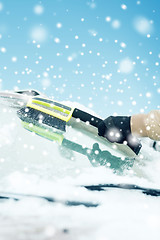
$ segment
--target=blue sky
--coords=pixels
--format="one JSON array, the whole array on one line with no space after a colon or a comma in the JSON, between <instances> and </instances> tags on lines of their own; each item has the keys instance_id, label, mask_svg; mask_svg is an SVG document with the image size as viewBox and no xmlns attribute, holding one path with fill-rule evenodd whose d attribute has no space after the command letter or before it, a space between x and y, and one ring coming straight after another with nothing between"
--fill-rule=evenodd
<instances>
[{"instance_id":1,"label":"blue sky","mask_svg":"<svg viewBox=\"0 0 160 240\"><path fill-rule=\"evenodd\" d=\"M156 0L123 0L52 0L37 1L33 0L6 0L0 1L0 84L1 90L25 89L32 88L43 92L47 95L61 101L71 101L78 102L100 114L103 117L116 113L119 115L128 115L160 108L160 73L159 69L160 53L160 42L159 38L160 32L159 24L160 20L160 2Z\"/></svg>"}]
</instances>

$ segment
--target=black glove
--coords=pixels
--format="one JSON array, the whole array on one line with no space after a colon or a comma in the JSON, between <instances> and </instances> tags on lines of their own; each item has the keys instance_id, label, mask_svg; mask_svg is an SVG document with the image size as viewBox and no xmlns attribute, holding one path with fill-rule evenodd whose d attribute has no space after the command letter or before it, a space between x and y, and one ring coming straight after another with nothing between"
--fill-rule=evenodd
<instances>
[{"instance_id":1,"label":"black glove","mask_svg":"<svg viewBox=\"0 0 160 240\"><path fill-rule=\"evenodd\" d=\"M116 142L114 143L126 144L137 154L139 153L141 146L141 145L138 139L132 136L130 124L130 121L131 117L117 116L118 117L111 116L109 117L103 121L100 122L98 126L98 135L101 136L102 136L112 143Z\"/></svg>"}]
</instances>

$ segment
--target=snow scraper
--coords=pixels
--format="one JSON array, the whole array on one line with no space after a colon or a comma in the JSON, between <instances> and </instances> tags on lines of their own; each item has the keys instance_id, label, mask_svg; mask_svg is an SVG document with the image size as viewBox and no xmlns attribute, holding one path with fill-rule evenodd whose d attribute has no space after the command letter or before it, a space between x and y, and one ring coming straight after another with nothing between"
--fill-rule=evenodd
<instances>
[{"instance_id":1,"label":"snow scraper","mask_svg":"<svg viewBox=\"0 0 160 240\"><path fill-rule=\"evenodd\" d=\"M74 107L67 106L59 102L45 98L44 98L37 96L36 97L30 98L27 103L26 106L17 111L17 113L20 119L24 122L30 123L34 125L34 126L38 126L50 129L52 128L55 132L58 130L64 132L66 131L66 125L70 125L74 127L78 127L83 124L82 129L84 128L90 131L94 130L94 135L98 135L98 125L103 120L86 112L77 108L72 108ZM139 152L141 147L139 140L137 140L137 142L133 144L128 142L127 145L114 143L114 145L120 149L120 151L125 152L128 147L128 152L131 151L130 156L138 155ZM104 139L107 144L108 140L102 137L98 138ZM112 142L111 145L113 144Z\"/></svg>"}]
</instances>

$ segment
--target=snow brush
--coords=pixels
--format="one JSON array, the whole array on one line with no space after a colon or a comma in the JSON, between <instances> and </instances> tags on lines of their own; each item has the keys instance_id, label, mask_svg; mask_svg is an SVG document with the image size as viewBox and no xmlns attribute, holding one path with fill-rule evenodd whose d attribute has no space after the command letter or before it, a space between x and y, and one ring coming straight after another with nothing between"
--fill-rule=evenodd
<instances>
[{"instance_id":1,"label":"snow brush","mask_svg":"<svg viewBox=\"0 0 160 240\"><path fill-rule=\"evenodd\" d=\"M29 100L25 107L21 108L17 113L20 119L25 122L32 123L35 125L39 126L43 126L45 128L54 128L56 132L58 130L64 132L66 131L66 127L67 123L69 125L72 119L78 119L82 122L87 124L86 126L90 125L97 129L98 129L98 126L103 120L86 112L79 109L68 106L56 101L40 97L34 97L30 99ZM134 144L127 142L127 144L132 151L134 152L137 156L139 152L141 147L141 145L137 140L137 144L134 143ZM107 142L107 139L103 137L100 137L106 140ZM96 134L97 134L98 137L98 131ZM123 145L125 144L120 144Z\"/></svg>"},{"instance_id":2,"label":"snow brush","mask_svg":"<svg viewBox=\"0 0 160 240\"><path fill-rule=\"evenodd\" d=\"M78 119L79 119L84 122L88 122L91 125L98 128L98 124L103 120L99 118L98 118L83 111L79 109L70 107L60 103L59 102L43 98L35 97L31 99L30 99L25 107L19 110L17 113L21 120L26 120L27 118L27 122L34 122L34 124L40 124L47 127L53 127L62 131L66 131L66 124L72 117Z\"/></svg>"}]
</instances>

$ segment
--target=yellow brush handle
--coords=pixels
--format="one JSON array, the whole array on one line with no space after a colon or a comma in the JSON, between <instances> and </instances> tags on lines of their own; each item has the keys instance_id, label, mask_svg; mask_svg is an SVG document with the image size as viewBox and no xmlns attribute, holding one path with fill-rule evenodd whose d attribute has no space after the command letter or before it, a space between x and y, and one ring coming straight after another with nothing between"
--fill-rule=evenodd
<instances>
[{"instance_id":1,"label":"yellow brush handle","mask_svg":"<svg viewBox=\"0 0 160 240\"><path fill-rule=\"evenodd\" d=\"M53 102L49 101L52 103L45 102L45 99L42 100L37 98L35 99L33 98L28 101L27 106L40 111L55 117L60 119L66 122L67 122L71 119L74 108L71 108L71 110L66 109L60 106L55 105L54 103L56 103L54 100ZM67 115L66 116L62 115L63 113Z\"/></svg>"}]
</instances>

